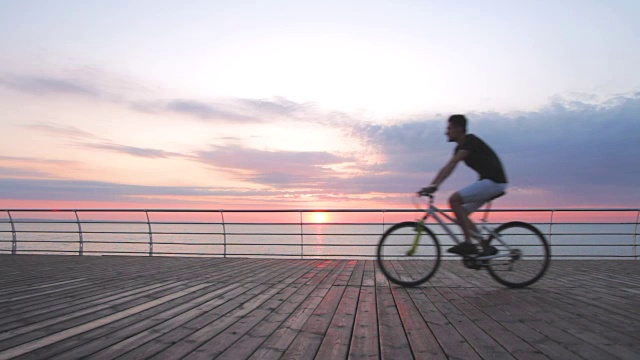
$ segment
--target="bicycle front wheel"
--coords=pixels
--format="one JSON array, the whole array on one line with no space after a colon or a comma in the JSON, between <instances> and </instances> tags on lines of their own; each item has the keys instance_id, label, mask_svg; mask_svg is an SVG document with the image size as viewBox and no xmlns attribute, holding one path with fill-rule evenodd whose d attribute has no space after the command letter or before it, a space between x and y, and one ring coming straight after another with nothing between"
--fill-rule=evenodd
<instances>
[{"instance_id":1,"label":"bicycle front wheel","mask_svg":"<svg viewBox=\"0 0 640 360\"><path fill-rule=\"evenodd\" d=\"M487 261L489 274L498 282L511 288L520 288L528 286L539 280L547 270L550 262L550 248L545 237L537 228L530 224L522 222L509 222L498 227L495 231L497 237L492 235L489 239L489 244L498 250L498 257Z\"/></svg>"},{"instance_id":2,"label":"bicycle front wheel","mask_svg":"<svg viewBox=\"0 0 640 360\"><path fill-rule=\"evenodd\" d=\"M380 269L389 280L396 284L409 287L416 286L428 280L436 271L440 263L441 252L439 244L434 234L420 222L403 222L393 226L384 233L379 243L377 251L377 259Z\"/></svg>"}]
</instances>

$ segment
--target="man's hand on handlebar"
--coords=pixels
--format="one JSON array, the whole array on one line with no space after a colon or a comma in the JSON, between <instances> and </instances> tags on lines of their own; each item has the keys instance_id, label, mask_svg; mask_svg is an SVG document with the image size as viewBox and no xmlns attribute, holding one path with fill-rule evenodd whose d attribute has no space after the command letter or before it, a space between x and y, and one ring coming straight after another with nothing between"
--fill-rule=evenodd
<instances>
[{"instance_id":1,"label":"man's hand on handlebar","mask_svg":"<svg viewBox=\"0 0 640 360\"><path fill-rule=\"evenodd\" d=\"M432 184L432 185L427 186L418 191L418 195L421 196L426 196L430 195L434 193L438 190L438 186Z\"/></svg>"}]
</instances>

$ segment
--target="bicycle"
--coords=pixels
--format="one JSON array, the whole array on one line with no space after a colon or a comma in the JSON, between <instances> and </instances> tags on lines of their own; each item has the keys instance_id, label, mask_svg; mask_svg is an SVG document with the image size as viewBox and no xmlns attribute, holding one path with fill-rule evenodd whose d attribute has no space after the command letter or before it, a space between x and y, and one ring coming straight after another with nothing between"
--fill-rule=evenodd
<instances>
[{"instance_id":1,"label":"bicycle","mask_svg":"<svg viewBox=\"0 0 640 360\"><path fill-rule=\"evenodd\" d=\"M540 279L548 269L550 260L550 247L544 235L533 225L520 221L507 222L495 228L487 226L488 214L492 201L505 194L502 193L488 201L485 214L480 224L482 239L478 246L482 248L477 255L464 255L462 260L465 267L477 270L486 269L497 282L512 288L521 288L531 285ZM392 282L402 286L411 287L419 285L429 280L436 272L440 264L442 255L439 242L435 234L424 224L431 217L442 227L455 243L462 243L442 218L443 217L456 224L456 220L435 206L433 194L429 194L429 203L421 220L402 222L394 225L385 231L379 242L377 250L377 261L384 275Z\"/></svg>"}]
</instances>

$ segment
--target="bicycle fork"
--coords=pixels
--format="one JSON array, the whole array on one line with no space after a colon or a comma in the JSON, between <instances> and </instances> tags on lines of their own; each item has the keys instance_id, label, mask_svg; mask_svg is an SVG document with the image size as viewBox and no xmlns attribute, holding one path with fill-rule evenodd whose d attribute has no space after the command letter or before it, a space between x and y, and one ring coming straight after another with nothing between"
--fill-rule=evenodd
<instances>
[{"instance_id":1,"label":"bicycle fork","mask_svg":"<svg viewBox=\"0 0 640 360\"><path fill-rule=\"evenodd\" d=\"M424 221L420 221L416 223L418 224L416 231L416 232L413 243L411 247L407 252L407 256L413 256L415 253L417 249L421 235L422 235L422 229L424 225Z\"/></svg>"}]
</instances>

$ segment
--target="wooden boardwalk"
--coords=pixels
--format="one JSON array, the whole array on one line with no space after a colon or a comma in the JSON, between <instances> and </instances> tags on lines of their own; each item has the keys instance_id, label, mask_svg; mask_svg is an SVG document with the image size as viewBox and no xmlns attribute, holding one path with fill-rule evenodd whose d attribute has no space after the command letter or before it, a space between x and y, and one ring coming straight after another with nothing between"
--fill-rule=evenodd
<instances>
[{"instance_id":1,"label":"wooden boardwalk","mask_svg":"<svg viewBox=\"0 0 640 360\"><path fill-rule=\"evenodd\" d=\"M501 287L484 272L464 269L458 261L446 261L432 281L423 287L407 289L389 285L376 269L374 261L129 257L2 255L0 261L0 359L147 359L357 359L361 358L384 359L640 359L640 261L555 261L544 279L530 289L512 290Z\"/></svg>"}]
</instances>

